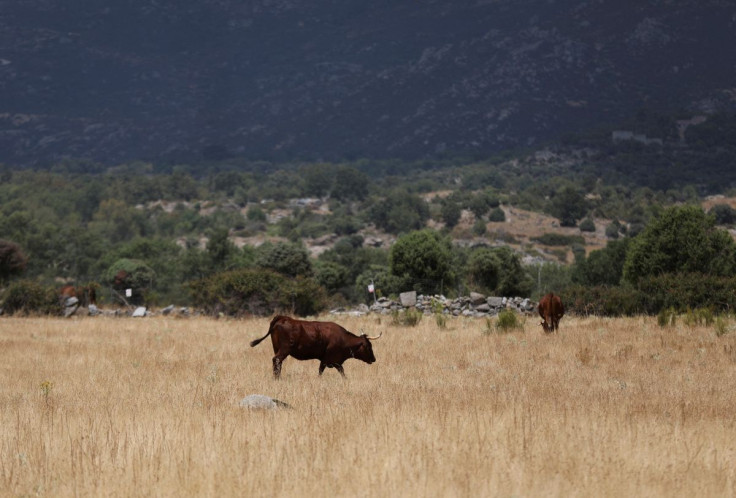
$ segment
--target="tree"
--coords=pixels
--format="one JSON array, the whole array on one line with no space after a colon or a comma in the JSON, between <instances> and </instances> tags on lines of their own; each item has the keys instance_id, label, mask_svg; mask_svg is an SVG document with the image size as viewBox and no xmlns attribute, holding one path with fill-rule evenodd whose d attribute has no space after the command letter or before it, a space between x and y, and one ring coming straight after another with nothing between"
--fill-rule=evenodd
<instances>
[{"instance_id":1,"label":"tree","mask_svg":"<svg viewBox=\"0 0 736 498\"><path fill-rule=\"evenodd\" d=\"M500 268L501 262L493 249L487 248L480 248L473 251L470 256L467 266L468 272L468 277L471 284L479 286L479 290L487 292L491 292L495 290L499 281Z\"/></svg>"},{"instance_id":2,"label":"tree","mask_svg":"<svg viewBox=\"0 0 736 498\"><path fill-rule=\"evenodd\" d=\"M259 267L273 270L281 274L292 277L301 276L311 276L313 271L307 250L304 246L299 244L279 242L275 244L269 243L265 243L258 248L255 264Z\"/></svg>"},{"instance_id":3,"label":"tree","mask_svg":"<svg viewBox=\"0 0 736 498\"><path fill-rule=\"evenodd\" d=\"M727 204L716 204L709 210L709 214L712 214L715 218L716 223L720 225L733 225L736 221L736 210Z\"/></svg>"},{"instance_id":4,"label":"tree","mask_svg":"<svg viewBox=\"0 0 736 498\"><path fill-rule=\"evenodd\" d=\"M126 289L131 289L132 294L127 300L132 304L143 304L146 300L146 292L152 288L155 275L154 270L141 260L123 258L118 260L109 267L106 273L105 280L112 285L115 290L124 295Z\"/></svg>"},{"instance_id":5,"label":"tree","mask_svg":"<svg viewBox=\"0 0 736 498\"><path fill-rule=\"evenodd\" d=\"M484 193L486 192L481 192L471 197L468 203L468 207L474 214L477 218L481 218L487 213L490 208L490 201L489 197Z\"/></svg>"},{"instance_id":6,"label":"tree","mask_svg":"<svg viewBox=\"0 0 736 498\"><path fill-rule=\"evenodd\" d=\"M318 261L315 265L315 275L316 281L330 293L335 293L344 287L348 285L348 270L342 265L334 262L326 261Z\"/></svg>"},{"instance_id":7,"label":"tree","mask_svg":"<svg viewBox=\"0 0 736 498\"><path fill-rule=\"evenodd\" d=\"M451 228L455 226L459 221L461 217L461 209L459 205L455 202L451 200L447 199L442 202L441 211L441 215L447 227Z\"/></svg>"},{"instance_id":8,"label":"tree","mask_svg":"<svg viewBox=\"0 0 736 498\"><path fill-rule=\"evenodd\" d=\"M589 286L604 285L619 285L623 275L623 269L626 258L626 255L631 239L625 238L621 240L613 240L608 242L605 248L591 252L586 258L582 258L574 265L572 278L575 283Z\"/></svg>"},{"instance_id":9,"label":"tree","mask_svg":"<svg viewBox=\"0 0 736 498\"><path fill-rule=\"evenodd\" d=\"M676 206L666 210L649 224L632 242L626 258L623 271L625 280L635 284L643 277L674 273L698 273L714 276L736 276L736 244L727 231L715 228L715 216L707 215L699 206Z\"/></svg>"},{"instance_id":10,"label":"tree","mask_svg":"<svg viewBox=\"0 0 736 498\"><path fill-rule=\"evenodd\" d=\"M582 232L595 232L596 228L595 224L592 218L588 217L587 217L580 222L579 226L579 230Z\"/></svg>"},{"instance_id":11,"label":"tree","mask_svg":"<svg viewBox=\"0 0 736 498\"><path fill-rule=\"evenodd\" d=\"M336 199L345 201L350 200L363 200L368 194L369 179L365 174L360 171L350 167L339 167L335 173L334 178L334 186L331 197Z\"/></svg>"},{"instance_id":12,"label":"tree","mask_svg":"<svg viewBox=\"0 0 736 498\"><path fill-rule=\"evenodd\" d=\"M305 183L305 194L318 197L324 197L328 195L333 188L335 181L335 169L333 165L322 163L309 165L303 168L302 173Z\"/></svg>"},{"instance_id":13,"label":"tree","mask_svg":"<svg viewBox=\"0 0 736 498\"><path fill-rule=\"evenodd\" d=\"M583 195L574 187L569 185L564 187L559 191L555 195L551 201L550 210L551 214L559 219L561 226L575 226L578 219L582 218L587 211L586 201Z\"/></svg>"},{"instance_id":14,"label":"tree","mask_svg":"<svg viewBox=\"0 0 736 498\"><path fill-rule=\"evenodd\" d=\"M403 280L405 286L426 293L436 293L441 291L442 287L451 284L454 279L452 268L452 247L449 239L432 230L426 229L412 232L398 238L390 250L389 261L391 273Z\"/></svg>"},{"instance_id":15,"label":"tree","mask_svg":"<svg viewBox=\"0 0 736 498\"><path fill-rule=\"evenodd\" d=\"M422 198L403 189L393 189L384 200L375 202L369 211L369 218L380 228L390 233L396 234L421 229L429 217L429 208L427 204Z\"/></svg>"},{"instance_id":16,"label":"tree","mask_svg":"<svg viewBox=\"0 0 736 498\"><path fill-rule=\"evenodd\" d=\"M488 217L489 221L494 222L503 222L507 219L505 217L505 213L499 206L492 208L490 212Z\"/></svg>"},{"instance_id":17,"label":"tree","mask_svg":"<svg viewBox=\"0 0 736 498\"><path fill-rule=\"evenodd\" d=\"M0 239L0 283L7 281L10 277L21 274L25 271L27 264L27 259L25 255L22 251L19 245L14 242Z\"/></svg>"},{"instance_id":18,"label":"tree","mask_svg":"<svg viewBox=\"0 0 736 498\"><path fill-rule=\"evenodd\" d=\"M500 263L499 281L495 291L502 296L515 296L526 297L530 296L534 285L534 281L522 267L520 257L513 250L506 246L493 248L493 250Z\"/></svg>"},{"instance_id":19,"label":"tree","mask_svg":"<svg viewBox=\"0 0 736 498\"><path fill-rule=\"evenodd\" d=\"M235 246L229 239L229 230L226 228L217 228L212 230L206 247L206 251L209 257L213 271L221 271L225 270L227 266L227 262L237 250Z\"/></svg>"}]
</instances>

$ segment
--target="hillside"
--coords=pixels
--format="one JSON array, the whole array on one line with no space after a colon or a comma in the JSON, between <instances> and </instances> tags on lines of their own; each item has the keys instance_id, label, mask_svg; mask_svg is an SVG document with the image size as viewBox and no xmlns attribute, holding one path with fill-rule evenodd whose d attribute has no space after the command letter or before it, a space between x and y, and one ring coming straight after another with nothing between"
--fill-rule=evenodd
<instances>
[{"instance_id":1,"label":"hillside","mask_svg":"<svg viewBox=\"0 0 736 498\"><path fill-rule=\"evenodd\" d=\"M3 1L0 25L0 162L15 165L45 165L64 157L87 158L109 164L141 159L188 163L234 156L274 160L400 157L407 158L448 155L481 156L628 119L642 108L667 111L707 112L733 107L736 76L730 48L736 44L736 7L721 0L667 2L644 0L626 8L612 0L511 1L507 0L400 2L393 1L265 0L244 3L227 0L163 0L106 4L85 0L70 3L45 0Z\"/></svg>"}]
</instances>

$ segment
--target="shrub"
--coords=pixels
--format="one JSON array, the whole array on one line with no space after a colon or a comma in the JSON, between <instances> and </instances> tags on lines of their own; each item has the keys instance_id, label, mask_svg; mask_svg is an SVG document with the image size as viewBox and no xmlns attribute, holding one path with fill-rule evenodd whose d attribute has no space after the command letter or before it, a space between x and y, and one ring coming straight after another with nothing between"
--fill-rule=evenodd
<instances>
[{"instance_id":1,"label":"shrub","mask_svg":"<svg viewBox=\"0 0 736 498\"><path fill-rule=\"evenodd\" d=\"M577 244L585 246L585 240L582 236L576 235L567 235L556 233L546 233L537 237L532 237L531 240L538 242L541 244L551 246L565 246Z\"/></svg>"},{"instance_id":2,"label":"shrub","mask_svg":"<svg viewBox=\"0 0 736 498\"><path fill-rule=\"evenodd\" d=\"M676 322L677 312L672 308L667 308L660 311L657 316L657 322L660 327L665 327L674 326Z\"/></svg>"},{"instance_id":3,"label":"shrub","mask_svg":"<svg viewBox=\"0 0 736 498\"><path fill-rule=\"evenodd\" d=\"M277 311L293 313L301 316L312 315L324 310L326 306L326 292L314 279L302 277L288 278L271 270L257 269L242 269L213 275L207 278L188 283L194 304L201 307L207 312L213 314L221 313L231 316L239 316L250 315L267 316Z\"/></svg>"},{"instance_id":4,"label":"shrub","mask_svg":"<svg viewBox=\"0 0 736 498\"><path fill-rule=\"evenodd\" d=\"M500 332L507 332L511 331L515 329L520 329L523 327L521 322L516 312L509 310L501 310L498 315L498 319L495 325L496 330Z\"/></svg>"},{"instance_id":5,"label":"shrub","mask_svg":"<svg viewBox=\"0 0 736 498\"><path fill-rule=\"evenodd\" d=\"M414 326L418 325L422 318L422 313L415 309L409 309L401 311L396 310L392 312L391 317L391 321L392 325L401 326Z\"/></svg>"},{"instance_id":6,"label":"shrub","mask_svg":"<svg viewBox=\"0 0 736 498\"><path fill-rule=\"evenodd\" d=\"M617 239L619 235L620 227L620 226L617 222L613 222L606 227L605 232L606 237L613 239Z\"/></svg>"},{"instance_id":7,"label":"shrub","mask_svg":"<svg viewBox=\"0 0 736 498\"><path fill-rule=\"evenodd\" d=\"M475 222L472 229L474 234L477 236L483 236L486 232L486 222L479 218Z\"/></svg>"},{"instance_id":8,"label":"shrub","mask_svg":"<svg viewBox=\"0 0 736 498\"><path fill-rule=\"evenodd\" d=\"M715 219L716 224L721 225L733 225L736 221L736 210L727 204L715 204L708 212L708 214L713 215Z\"/></svg>"},{"instance_id":9,"label":"shrub","mask_svg":"<svg viewBox=\"0 0 736 498\"><path fill-rule=\"evenodd\" d=\"M658 313L663 308L673 308L679 311L685 311L685 305L695 308L708 308L713 311L724 311L736 308L736 280L732 278L707 275L696 273L686 274L667 274L651 277L642 278L639 282L638 287L641 304L641 311L650 314Z\"/></svg>"},{"instance_id":10,"label":"shrub","mask_svg":"<svg viewBox=\"0 0 736 498\"><path fill-rule=\"evenodd\" d=\"M727 230L716 229L714 217L705 214L699 206L680 206L665 210L659 217L651 222L642 233L637 236L628 250L624 267L624 278L631 283L636 283L642 278L669 273L698 273L715 276L730 277L736 275L736 244Z\"/></svg>"},{"instance_id":11,"label":"shrub","mask_svg":"<svg viewBox=\"0 0 736 498\"><path fill-rule=\"evenodd\" d=\"M728 329L726 320L724 320L721 316L717 316L715 320L715 332L717 337L720 337L728 333Z\"/></svg>"},{"instance_id":12,"label":"shrub","mask_svg":"<svg viewBox=\"0 0 736 498\"><path fill-rule=\"evenodd\" d=\"M596 228L594 221L590 218L584 218L579 224L579 230L582 232L595 232Z\"/></svg>"},{"instance_id":13,"label":"shrub","mask_svg":"<svg viewBox=\"0 0 736 498\"><path fill-rule=\"evenodd\" d=\"M16 313L31 314L58 314L61 310L59 301L56 292L53 288L47 288L36 282L25 280L20 280L10 284L3 294L3 307L4 313L11 315Z\"/></svg>"},{"instance_id":14,"label":"shrub","mask_svg":"<svg viewBox=\"0 0 736 498\"><path fill-rule=\"evenodd\" d=\"M707 308L697 308L693 310L688 308L685 315L684 322L687 326L692 327L700 325L710 326L713 322L714 318L713 314L711 310Z\"/></svg>"},{"instance_id":15,"label":"shrub","mask_svg":"<svg viewBox=\"0 0 736 498\"><path fill-rule=\"evenodd\" d=\"M505 216L505 212L499 207L494 207L490 212L488 216L488 220L492 222L503 222L506 220Z\"/></svg>"},{"instance_id":16,"label":"shrub","mask_svg":"<svg viewBox=\"0 0 736 498\"><path fill-rule=\"evenodd\" d=\"M631 316L645 312L645 305L641 291L633 287L613 286L589 286L573 285L565 289L565 305L567 312L583 315L610 316Z\"/></svg>"}]
</instances>

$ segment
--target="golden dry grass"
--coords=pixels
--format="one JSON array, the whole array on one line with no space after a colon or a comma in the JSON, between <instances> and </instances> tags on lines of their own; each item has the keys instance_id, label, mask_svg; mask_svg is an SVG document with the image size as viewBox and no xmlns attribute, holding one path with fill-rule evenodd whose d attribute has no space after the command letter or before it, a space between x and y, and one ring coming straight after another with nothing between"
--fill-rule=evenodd
<instances>
[{"instance_id":1,"label":"golden dry grass","mask_svg":"<svg viewBox=\"0 0 736 498\"><path fill-rule=\"evenodd\" d=\"M486 334L484 319L450 319L447 329L439 329L430 316L413 328L392 327L386 317L332 318L352 330L385 334L374 346L378 361L371 366L352 359L345 364L347 381L331 368L318 378L316 361L285 360L282 381L272 380L270 340L253 349L247 342L266 333L268 320L149 319L0 319L0 496L732 496L736 495L736 333L718 337L710 328L659 328L654 318L610 319L564 317L558 335L544 336L536 319L528 318L524 331ZM249 411L238 406L239 400L251 393L265 394L290 403L294 409L271 412Z\"/></svg>"}]
</instances>

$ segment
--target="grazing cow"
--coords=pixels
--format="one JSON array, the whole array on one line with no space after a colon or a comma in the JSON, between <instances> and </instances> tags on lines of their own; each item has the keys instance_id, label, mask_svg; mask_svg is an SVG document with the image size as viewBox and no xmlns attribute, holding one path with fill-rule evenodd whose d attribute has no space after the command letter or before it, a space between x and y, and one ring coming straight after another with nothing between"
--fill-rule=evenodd
<instances>
[{"instance_id":1,"label":"grazing cow","mask_svg":"<svg viewBox=\"0 0 736 498\"><path fill-rule=\"evenodd\" d=\"M90 285L76 287L72 285L63 285L58 291L58 296L60 305L64 305L68 299L73 297L78 299L79 306L87 306L91 304L96 305L96 284L88 284Z\"/></svg>"},{"instance_id":2,"label":"grazing cow","mask_svg":"<svg viewBox=\"0 0 736 498\"><path fill-rule=\"evenodd\" d=\"M542 319L541 325L546 333L550 333L558 330L560 320L564 314L564 307L560 298L560 297L552 293L547 293L540 301L538 307L539 314Z\"/></svg>"},{"instance_id":3,"label":"grazing cow","mask_svg":"<svg viewBox=\"0 0 736 498\"><path fill-rule=\"evenodd\" d=\"M289 355L298 360L320 359L319 375L321 375L326 367L335 368L344 378L343 362L350 358L357 358L369 364L375 362L371 341L379 338L381 334L376 337L369 337L364 334L357 336L336 323L328 322L296 320L286 316L276 316L271 322L267 334L261 338L251 341L249 346L254 347L270 335L274 351L273 364L273 374L277 380L280 376L282 363Z\"/></svg>"},{"instance_id":4,"label":"grazing cow","mask_svg":"<svg viewBox=\"0 0 736 498\"><path fill-rule=\"evenodd\" d=\"M58 291L58 295L59 305L63 307L66 303L68 299L73 298L77 298L77 292L76 288L72 285L63 285Z\"/></svg>"}]
</instances>

